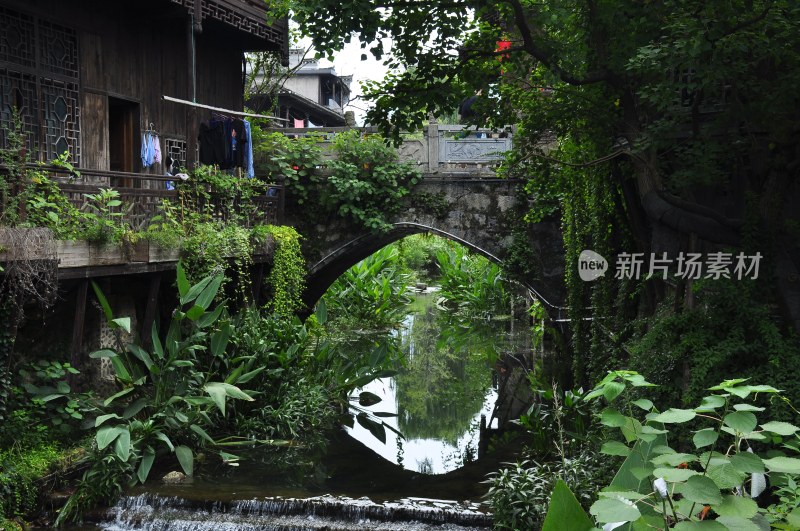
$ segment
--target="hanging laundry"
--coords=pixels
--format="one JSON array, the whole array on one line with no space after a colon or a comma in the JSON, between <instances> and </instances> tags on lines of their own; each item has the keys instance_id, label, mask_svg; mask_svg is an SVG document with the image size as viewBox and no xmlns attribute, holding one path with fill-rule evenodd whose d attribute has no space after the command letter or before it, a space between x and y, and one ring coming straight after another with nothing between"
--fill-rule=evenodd
<instances>
[{"instance_id":1,"label":"hanging laundry","mask_svg":"<svg viewBox=\"0 0 800 531\"><path fill-rule=\"evenodd\" d=\"M143 168L146 168L155 163L160 163L161 161L160 144L157 136L153 130L147 130L142 135L142 141L140 155Z\"/></svg>"},{"instance_id":2,"label":"hanging laundry","mask_svg":"<svg viewBox=\"0 0 800 531\"><path fill-rule=\"evenodd\" d=\"M160 145L160 140L158 134L153 134L152 138L154 149L153 163L161 163L162 159Z\"/></svg>"},{"instance_id":3,"label":"hanging laundry","mask_svg":"<svg viewBox=\"0 0 800 531\"><path fill-rule=\"evenodd\" d=\"M200 162L209 165L216 164L222 169L230 169L236 167L248 168L248 152L251 148L249 140L250 133L245 126L245 122L239 118L234 119L222 116L218 116L206 123L201 123L198 139L200 143ZM251 150L249 156L252 161Z\"/></svg>"},{"instance_id":4,"label":"hanging laundry","mask_svg":"<svg viewBox=\"0 0 800 531\"><path fill-rule=\"evenodd\" d=\"M140 155L141 159L142 167L147 168L150 164L149 159L148 138L148 134L146 131L142 136Z\"/></svg>"},{"instance_id":5,"label":"hanging laundry","mask_svg":"<svg viewBox=\"0 0 800 531\"><path fill-rule=\"evenodd\" d=\"M243 120L246 139L247 144L245 150L245 162L244 166L246 173L249 178L254 178L253 150L252 146L252 142L251 125L247 120Z\"/></svg>"},{"instance_id":6,"label":"hanging laundry","mask_svg":"<svg viewBox=\"0 0 800 531\"><path fill-rule=\"evenodd\" d=\"M226 155L225 128L223 122L218 121L205 122L201 123L198 139L200 144L199 157L200 162L204 164L211 165L217 164L221 166L225 163Z\"/></svg>"},{"instance_id":7,"label":"hanging laundry","mask_svg":"<svg viewBox=\"0 0 800 531\"><path fill-rule=\"evenodd\" d=\"M305 121L301 119L294 119L294 127L297 128L304 128L305 125Z\"/></svg>"},{"instance_id":8,"label":"hanging laundry","mask_svg":"<svg viewBox=\"0 0 800 531\"><path fill-rule=\"evenodd\" d=\"M231 121L231 135L232 155L231 157L232 167L244 167L246 142L246 138L244 124L243 120L236 118Z\"/></svg>"}]
</instances>

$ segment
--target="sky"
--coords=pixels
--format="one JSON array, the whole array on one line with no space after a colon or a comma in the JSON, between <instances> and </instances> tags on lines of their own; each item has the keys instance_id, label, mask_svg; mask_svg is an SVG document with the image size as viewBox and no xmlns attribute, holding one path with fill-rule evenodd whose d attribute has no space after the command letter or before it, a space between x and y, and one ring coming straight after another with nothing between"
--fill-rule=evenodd
<instances>
[{"instance_id":1,"label":"sky","mask_svg":"<svg viewBox=\"0 0 800 531\"><path fill-rule=\"evenodd\" d=\"M352 104L345 107L345 111L353 110L356 117L356 123L360 126L364 124L364 117L368 103L356 98L361 95L361 82L371 79L380 80L385 76L387 69L381 62L377 60L366 50L361 48L358 39L354 38L344 49L336 54L332 63L326 59L320 59L320 65L324 67L333 66L339 76L353 75L353 80L350 86ZM294 46L307 48L310 44L310 38L303 38ZM362 53L367 55L367 61L361 61ZM386 49L390 48L390 43L386 42ZM308 57L314 57L312 52Z\"/></svg>"}]
</instances>

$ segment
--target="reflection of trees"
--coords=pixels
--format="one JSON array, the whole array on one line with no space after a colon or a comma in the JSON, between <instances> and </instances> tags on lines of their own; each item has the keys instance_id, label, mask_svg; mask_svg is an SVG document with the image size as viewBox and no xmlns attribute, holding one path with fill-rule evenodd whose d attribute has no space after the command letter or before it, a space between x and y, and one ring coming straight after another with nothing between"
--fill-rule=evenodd
<instances>
[{"instance_id":1,"label":"reflection of trees","mask_svg":"<svg viewBox=\"0 0 800 531\"><path fill-rule=\"evenodd\" d=\"M409 323L410 327L402 336L403 346L407 353L407 366L396 376L400 431L409 439L439 439L454 445L470 424L473 417L481 410L486 393L491 384L491 374L487 367L486 349L490 348L494 337L484 334L470 334L470 338L464 340L457 327L443 326L437 319L438 312L431 297L419 297L415 310L419 311Z\"/></svg>"}]
</instances>

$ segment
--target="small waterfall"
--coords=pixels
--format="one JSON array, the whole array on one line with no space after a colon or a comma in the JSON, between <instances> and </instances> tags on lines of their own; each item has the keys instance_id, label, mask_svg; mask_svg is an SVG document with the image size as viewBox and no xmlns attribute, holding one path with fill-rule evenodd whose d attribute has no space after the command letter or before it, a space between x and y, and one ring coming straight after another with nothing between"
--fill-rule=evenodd
<instances>
[{"instance_id":1,"label":"small waterfall","mask_svg":"<svg viewBox=\"0 0 800 531\"><path fill-rule=\"evenodd\" d=\"M316 530L337 531L367 530L384 531L423 531L430 530L449 531L486 530L491 527L491 516L480 511L477 505L422 498L408 498L395 502L375 503L367 498L353 499L348 497L327 495L309 498L287 498L275 497L227 502L183 499L179 497L165 497L152 494L123 497L108 513L108 520L98 523L99 528L114 531L132 530L167 531L312 531Z\"/></svg>"}]
</instances>

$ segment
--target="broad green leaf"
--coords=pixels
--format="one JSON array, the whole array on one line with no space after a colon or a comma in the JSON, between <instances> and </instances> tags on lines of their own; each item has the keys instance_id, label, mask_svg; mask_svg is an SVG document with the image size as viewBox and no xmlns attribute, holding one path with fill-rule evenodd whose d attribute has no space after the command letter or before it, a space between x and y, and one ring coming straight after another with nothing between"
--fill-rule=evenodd
<instances>
[{"instance_id":1,"label":"broad green leaf","mask_svg":"<svg viewBox=\"0 0 800 531\"><path fill-rule=\"evenodd\" d=\"M731 463L726 463L722 464L717 464L709 465L706 475L713 480L720 489L734 489L741 486L745 481L747 475L735 469Z\"/></svg>"},{"instance_id":2,"label":"broad green leaf","mask_svg":"<svg viewBox=\"0 0 800 531\"><path fill-rule=\"evenodd\" d=\"M713 520L705 520L701 521L687 521L679 522L673 529L676 531L728 531L725 526Z\"/></svg>"},{"instance_id":3,"label":"broad green leaf","mask_svg":"<svg viewBox=\"0 0 800 531\"><path fill-rule=\"evenodd\" d=\"M216 296L223 279L223 275L216 275L213 279L197 298L196 300L196 304L204 309L207 309L213 301Z\"/></svg>"},{"instance_id":4,"label":"broad green leaf","mask_svg":"<svg viewBox=\"0 0 800 531\"><path fill-rule=\"evenodd\" d=\"M698 461L698 457L694 454L678 453L673 453L671 454L667 454L661 455L650 460L654 465L659 466L666 465L672 467L676 467L683 463L688 463Z\"/></svg>"},{"instance_id":5,"label":"broad green leaf","mask_svg":"<svg viewBox=\"0 0 800 531\"><path fill-rule=\"evenodd\" d=\"M716 442L719 436L718 432L712 428L705 428L707 429L700 430L696 432L693 437L693 442L696 448L701 448L712 445Z\"/></svg>"},{"instance_id":6,"label":"broad green leaf","mask_svg":"<svg viewBox=\"0 0 800 531\"><path fill-rule=\"evenodd\" d=\"M169 438L166 434L160 431L155 433L155 437L160 440L164 442L171 452L175 452L175 448L173 444Z\"/></svg>"},{"instance_id":7,"label":"broad green leaf","mask_svg":"<svg viewBox=\"0 0 800 531\"><path fill-rule=\"evenodd\" d=\"M113 321L113 313L109 304L106 298L97 284L92 280L91 284L97 298L100 303L105 316L107 321Z\"/></svg>"},{"instance_id":8,"label":"broad green leaf","mask_svg":"<svg viewBox=\"0 0 800 531\"><path fill-rule=\"evenodd\" d=\"M175 453L182 468L187 477L193 477L193 464L194 460L192 450L186 446L180 445L175 448Z\"/></svg>"},{"instance_id":9,"label":"broad green leaf","mask_svg":"<svg viewBox=\"0 0 800 531\"><path fill-rule=\"evenodd\" d=\"M748 519L756 515L758 511L758 505L753 499L741 496L729 495L725 495L720 503L714 506L714 510L718 515L723 516L738 517Z\"/></svg>"},{"instance_id":10,"label":"broad green leaf","mask_svg":"<svg viewBox=\"0 0 800 531\"><path fill-rule=\"evenodd\" d=\"M765 473L765 467L761 458L756 454L748 452L741 452L730 456L729 460L732 466L741 472L748 473Z\"/></svg>"},{"instance_id":11,"label":"broad green leaf","mask_svg":"<svg viewBox=\"0 0 800 531\"><path fill-rule=\"evenodd\" d=\"M149 404L146 398L140 398L128 405L125 409L122 416L126 419L129 419L137 414Z\"/></svg>"},{"instance_id":12,"label":"broad green leaf","mask_svg":"<svg viewBox=\"0 0 800 531\"><path fill-rule=\"evenodd\" d=\"M783 436L789 436L795 434L800 428L792 424L785 422L775 421L771 421L761 425L761 428L772 433Z\"/></svg>"},{"instance_id":13,"label":"broad green leaf","mask_svg":"<svg viewBox=\"0 0 800 531\"><path fill-rule=\"evenodd\" d=\"M179 297L182 298L186 296L190 288L190 285L185 274L185 272L180 261L179 261L176 267L177 279L177 285L179 293Z\"/></svg>"},{"instance_id":14,"label":"broad green leaf","mask_svg":"<svg viewBox=\"0 0 800 531\"><path fill-rule=\"evenodd\" d=\"M624 391L625 387L624 383L616 382L608 382L603 388L603 395L609 403L612 401Z\"/></svg>"},{"instance_id":15,"label":"broad green leaf","mask_svg":"<svg viewBox=\"0 0 800 531\"><path fill-rule=\"evenodd\" d=\"M615 475L610 485L614 489L626 491L633 491L646 494L652 492L651 480L650 477L652 470L649 461L653 456L653 449L662 446L666 447L667 441L665 435L657 435L656 441L648 442L640 440L636 441L631 450L630 454L625 460ZM642 509L646 514L654 514L650 509L646 507ZM634 472L640 470L645 474L641 475ZM655 427L661 427L660 424Z\"/></svg>"},{"instance_id":16,"label":"broad green leaf","mask_svg":"<svg viewBox=\"0 0 800 531\"><path fill-rule=\"evenodd\" d=\"M751 404L746 404L737 404L733 406L733 409L737 411L755 411L760 412L765 410L765 408L756 406Z\"/></svg>"},{"instance_id":17,"label":"broad green leaf","mask_svg":"<svg viewBox=\"0 0 800 531\"><path fill-rule=\"evenodd\" d=\"M101 350L95 351L89 354L89 357L93 359L118 357L118 355L115 351L108 349L103 349Z\"/></svg>"},{"instance_id":18,"label":"broad green leaf","mask_svg":"<svg viewBox=\"0 0 800 531\"><path fill-rule=\"evenodd\" d=\"M158 334L158 329L154 320L151 330L151 338L155 355L160 360L164 360L164 352L163 347Z\"/></svg>"},{"instance_id":19,"label":"broad green leaf","mask_svg":"<svg viewBox=\"0 0 800 531\"><path fill-rule=\"evenodd\" d=\"M662 478L669 482L682 482L687 481L690 477L698 475L696 471L689 469L668 468L663 467L657 468L653 471L653 475L656 477Z\"/></svg>"},{"instance_id":20,"label":"broad green leaf","mask_svg":"<svg viewBox=\"0 0 800 531\"><path fill-rule=\"evenodd\" d=\"M632 417L625 417L625 424L619 429L628 443L633 442L638 438L651 443L654 439L651 434L642 435L643 426L640 422Z\"/></svg>"},{"instance_id":21,"label":"broad green leaf","mask_svg":"<svg viewBox=\"0 0 800 531\"><path fill-rule=\"evenodd\" d=\"M202 329L207 327L216 322L224 310L225 309L224 305L220 305L211 312L206 312L201 316L197 319L196 324L198 328Z\"/></svg>"},{"instance_id":22,"label":"broad green leaf","mask_svg":"<svg viewBox=\"0 0 800 531\"><path fill-rule=\"evenodd\" d=\"M224 464L232 466L238 466L240 457L220 450L219 454Z\"/></svg>"},{"instance_id":23,"label":"broad green leaf","mask_svg":"<svg viewBox=\"0 0 800 531\"><path fill-rule=\"evenodd\" d=\"M557 480L552 493L549 507L542 526L542 531L561 531L565 530L576 531L589 531L594 527L590 518L585 512L565 482L561 479Z\"/></svg>"},{"instance_id":24,"label":"broad green leaf","mask_svg":"<svg viewBox=\"0 0 800 531\"><path fill-rule=\"evenodd\" d=\"M600 422L604 425L610 427L621 427L625 425L627 417L623 415L617 410L615 408L607 407L601 412L600 417Z\"/></svg>"},{"instance_id":25,"label":"broad green leaf","mask_svg":"<svg viewBox=\"0 0 800 531\"><path fill-rule=\"evenodd\" d=\"M742 439L757 441L765 441L769 438L762 431L740 432L731 428L727 426L722 426L720 431Z\"/></svg>"},{"instance_id":26,"label":"broad green leaf","mask_svg":"<svg viewBox=\"0 0 800 531\"><path fill-rule=\"evenodd\" d=\"M709 388L709 390L722 390L726 388L735 386L741 383L746 382L750 378L738 378L726 380L715 386Z\"/></svg>"},{"instance_id":27,"label":"broad green leaf","mask_svg":"<svg viewBox=\"0 0 800 531\"><path fill-rule=\"evenodd\" d=\"M610 486L598 493L599 497L614 498L622 498L634 501L639 501L645 499L649 497L649 495L637 492L631 491L621 491L613 490Z\"/></svg>"},{"instance_id":28,"label":"broad green leaf","mask_svg":"<svg viewBox=\"0 0 800 531\"><path fill-rule=\"evenodd\" d=\"M222 329L212 335L211 342L211 354L216 357L220 357L224 354L230 339L232 331L231 327L228 325L224 325Z\"/></svg>"},{"instance_id":29,"label":"broad green leaf","mask_svg":"<svg viewBox=\"0 0 800 531\"><path fill-rule=\"evenodd\" d=\"M112 357L109 358L114 369L117 377L124 382L131 382L131 376L120 357Z\"/></svg>"},{"instance_id":30,"label":"broad green leaf","mask_svg":"<svg viewBox=\"0 0 800 531\"><path fill-rule=\"evenodd\" d=\"M590 508L590 512L600 523L617 522L628 522L636 520L641 517L641 513L636 505L628 500L617 498L599 498Z\"/></svg>"},{"instance_id":31,"label":"broad green leaf","mask_svg":"<svg viewBox=\"0 0 800 531\"><path fill-rule=\"evenodd\" d=\"M121 397L129 394L136 389L133 387L129 387L118 392L104 400L103 404L107 407L115 400Z\"/></svg>"},{"instance_id":32,"label":"broad green leaf","mask_svg":"<svg viewBox=\"0 0 800 531\"><path fill-rule=\"evenodd\" d=\"M153 362L149 354L143 349L139 346L134 344L130 344L126 346L130 353L138 359L143 362L149 372L153 366Z\"/></svg>"},{"instance_id":33,"label":"broad green leaf","mask_svg":"<svg viewBox=\"0 0 800 531\"><path fill-rule=\"evenodd\" d=\"M640 432L641 434L650 435L654 436L668 433L668 430L663 429L659 429L649 425L641 426Z\"/></svg>"},{"instance_id":34,"label":"broad green leaf","mask_svg":"<svg viewBox=\"0 0 800 531\"><path fill-rule=\"evenodd\" d=\"M636 373L632 371L622 371L621 377L630 383L635 387L655 387L656 385L646 381L643 375Z\"/></svg>"},{"instance_id":35,"label":"broad green leaf","mask_svg":"<svg viewBox=\"0 0 800 531\"><path fill-rule=\"evenodd\" d=\"M205 308L199 305L195 305L186 312L186 318L192 321L196 321L205 314Z\"/></svg>"},{"instance_id":36,"label":"broad green leaf","mask_svg":"<svg viewBox=\"0 0 800 531\"><path fill-rule=\"evenodd\" d=\"M120 317L122 318L117 318L110 321L117 327L122 328L126 333L131 334L131 317Z\"/></svg>"},{"instance_id":37,"label":"broad green leaf","mask_svg":"<svg viewBox=\"0 0 800 531\"><path fill-rule=\"evenodd\" d=\"M122 428L120 433L115 442L115 452L121 461L127 462L130 456L131 446L131 437L128 429Z\"/></svg>"},{"instance_id":38,"label":"broad green leaf","mask_svg":"<svg viewBox=\"0 0 800 531\"><path fill-rule=\"evenodd\" d=\"M208 434L203 428L195 424L190 425L190 429L199 435L207 442L213 445L215 442Z\"/></svg>"},{"instance_id":39,"label":"broad green leaf","mask_svg":"<svg viewBox=\"0 0 800 531\"><path fill-rule=\"evenodd\" d=\"M701 404L694 410L696 411L705 412L712 411L721 407L725 406L726 402L725 398L721 396L717 395L710 395L703 398Z\"/></svg>"},{"instance_id":40,"label":"broad green leaf","mask_svg":"<svg viewBox=\"0 0 800 531\"><path fill-rule=\"evenodd\" d=\"M256 376L262 372L267 368L263 366L251 371L243 374L239 376L235 379L235 384L244 384L249 382Z\"/></svg>"},{"instance_id":41,"label":"broad green leaf","mask_svg":"<svg viewBox=\"0 0 800 531\"><path fill-rule=\"evenodd\" d=\"M221 412L223 416L225 415L226 393L225 389L219 386L211 385L207 384L204 388L205 392L209 394L212 399Z\"/></svg>"},{"instance_id":42,"label":"broad green leaf","mask_svg":"<svg viewBox=\"0 0 800 531\"><path fill-rule=\"evenodd\" d=\"M757 515L750 518L743 518L736 516L721 516L716 519L717 522L725 526L728 531L770 531L770 525L761 515ZM800 528L800 522L796 527Z\"/></svg>"},{"instance_id":43,"label":"broad green leaf","mask_svg":"<svg viewBox=\"0 0 800 531\"><path fill-rule=\"evenodd\" d=\"M652 452L653 454L658 455L668 454L672 454L676 453L676 451L670 447L666 445L659 445L653 447Z\"/></svg>"},{"instance_id":44,"label":"broad green leaf","mask_svg":"<svg viewBox=\"0 0 800 531\"><path fill-rule=\"evenodd\" d=\"M800 508L794 508L786 517L787 523L799 529L800 529Z\"/></svg>"},{"instance_id":45,"label":"broad green leaf","mask_svg":"<svg viewBox=\"0 0 800 531\"><path fill-rule=\"evenodd\" d=\"M120 434L123 430L116 426L104 426L97 431L95 438L99 450L102 450L112 443Z\"/></svg>"},{"instance_id":46,"label":"broad green leaf","mask_svg":"<svg viewBox=\"0 0 800 531\"><path fill-rule=\"evenodd\" d=\"M630 448L622 442L616 441L607 441L601 446L600 452L607 455L611 455L622 456L627 457L630 453Z\"/></svg>"},{"instance_id":47,"label":"broad green leaf","mask_svg":"<svg viewBox=\"0 0 800 531\"><path fill-rule=\"evenodd\" d=\"M98 416L95 421L95 427L99 427L101 425L106 421L113 418L114 419L120 419L119 415L118 415L114 413L110 414L107 414Z\"/></svg>"},{"instance_id":48,"label":"broad green leaf","mask_svg":"<svg viewBox=\"0 0 800 531\"><path fill-rule=\"evenodd\" d=\"M321 298L317 304L316 309L315 316L316 314L317 321L320 325L324 325L327 321L327 307L324 298Z\"/></svg>"},{"instance_id":49,"label":"broad green leaf","mask_svg":"<svg viewBox=\"0 0 800 531\"><path fill-rule=\"evenodd\" d=\"M651 411L654 406L653 402L647 399L640 399L632 401L632 405L633 404L642 409L646 411Z\"/></svg>"},{"instance_id":50,"label":"broad green leaf","mask_svg":"<svg viewBox=\"0 0 800 531\"><path fill-rule=\"evenodd\" d=\"M638 480L642 481L648 478L654 473L655 467L651 466L645 466L641 467L637 467L631 468L630 473Z\"/></svg>"},{"instance_id":51,"label":"broad green leaf","mask_svg":"<svg viewBox=\"0 0 800 531\"><path fill-rule=\"evenodd\" d=\"M788 457L781 456L767 459L763 459L763 463L770 472L780 472L792 474L800 474L800 459Z\"/></svg>"},{"instance_id":52,"label":"broad green leaf","mask_svg":"<svg viewBox=\"0 0 800 531\"><path fill-rule=\"evenodd\" d=\"M715 505L722 502L722 496L719 488L712 479L702 475L695 475L689 478L685 483L676 487L676 491L679 491L686 499L699 504Z\"/></svg>"},{"instance_id":53,"label":"broad green leaf","mask_svg":"<svg viewBox=\"0 0 800 531\"><path fill-rule=\"evenodd\" d=\"M144 452L137 471L137 478L139 479L140 483L144 483L149 475L151 469L155 458L155 454L152 449L148 449L148 450Z\"/></svg>"},{"instance_id":54,"label":"broad green leaf","mask_svg":"<svg viewBox=\"0 0 800 531\"><path fill-rule=\"evenodd\" d=\"M723 420L723 423L738 432L743 433L748 433L753 431L757 424L757 420L754 414L748 411L735 411L726 415Z\"/></svg>"},{"instance_id":55,"label":"broad green leaf","mask_svg":"<svg viewBox=\"0 0 800 531\"><path fill-rule=\"evenodd\" d=\"M662 413L653 415L648 415L649 420L662 423L683 423L693 419L697 413L693 410L671 408Z\"/></svg>"},{"instance_id":56,"label":"broad green leaf","mask_svg":"<svg viewBox=\"0 0 800 531\"><path fill-rule=\"evenodd\" d=\"M203 279L197 284L191 287L185 296L180 298L180 303L182 306L187 304L195 300L209 284L213 279L215 277L209 276Z\"/></svg>"}]
</instances>

